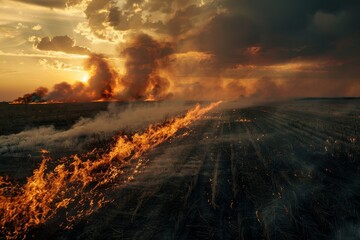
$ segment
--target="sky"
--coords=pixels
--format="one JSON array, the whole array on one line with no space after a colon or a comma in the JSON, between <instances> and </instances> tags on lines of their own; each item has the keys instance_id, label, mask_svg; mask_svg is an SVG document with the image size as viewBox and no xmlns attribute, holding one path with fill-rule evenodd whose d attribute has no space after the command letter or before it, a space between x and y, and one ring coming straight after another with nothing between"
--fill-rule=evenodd
<instances>
[{"instance_id":1,"label":"sky","mask_svg":"<svg viewBox=\"0 0 360 240\"><path fill-rule=\"evenodd\" d=\"M270 100L282 98L360 96L360 0L172 0L16 0L0 0L0 101L11 101L29 93L25 99L54 101L139 100L183 99L190 100L232 100L251 99Z\"/></svg>"}]
</instances>

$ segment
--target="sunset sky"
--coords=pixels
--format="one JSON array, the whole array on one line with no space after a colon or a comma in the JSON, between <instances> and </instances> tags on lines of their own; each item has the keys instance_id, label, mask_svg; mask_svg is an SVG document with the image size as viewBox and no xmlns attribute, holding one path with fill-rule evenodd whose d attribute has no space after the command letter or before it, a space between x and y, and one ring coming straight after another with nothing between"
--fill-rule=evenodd
<instances>
[{"instance_id":1,"label":"sunset sky","mask_svg":"<svg viewBox=\"0 0 360 240\"><path fill-rule=\"evenodd\" d=\"M225 99L230 100L246 98L272 99L294 97L313 97L360 96L360 1L355 0L191 0L44 0L0 0L0 101L11 101L42 86L48 89L48 98L60 100L67 94L67 101L72 97L81 100L96 100L100 98L125 100L170 99ZM63 82L68 82L67 90L60 89ZM108 85L99 89L98 83Z\"/></svg>"}]
</instances>

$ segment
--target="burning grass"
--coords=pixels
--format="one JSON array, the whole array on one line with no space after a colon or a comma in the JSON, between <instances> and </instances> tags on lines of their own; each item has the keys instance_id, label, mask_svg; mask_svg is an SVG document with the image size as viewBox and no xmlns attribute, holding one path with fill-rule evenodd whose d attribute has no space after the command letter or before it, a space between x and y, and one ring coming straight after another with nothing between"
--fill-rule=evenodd
<instances>
[{"instance_id":1,"label":"burning grass","mask_svg":"<svg viewBox=\"0 0 360 240\"><path fill-rule=\"evenodd\" d=\"M92 213L112 200L106 197L104 190L109 188L109 183L121 181L126 182L132 180L142 162L139 158L145 153L174 136L179 130L188 126L193 122L202 118L206 113L221 103L217 102L205 107L198 105L187 112L184 116L171 119L161 125L151 125L142 133L136 133L131 136L121 135L116 137L116 142L107 151L95 149L81 156L75 155L54 161L49 157L49 153L45 150L42 151L43 159L40 165L27 180L25 184L21 186L4 177L0 177L0 219L1 234L8 239L25 238L28 231L60 215L65 216L66 221L61 226L68 229L76 221ZM129 165L133 160L137 160L135 169L131 169Z\"/></svg>"}]
</instances>

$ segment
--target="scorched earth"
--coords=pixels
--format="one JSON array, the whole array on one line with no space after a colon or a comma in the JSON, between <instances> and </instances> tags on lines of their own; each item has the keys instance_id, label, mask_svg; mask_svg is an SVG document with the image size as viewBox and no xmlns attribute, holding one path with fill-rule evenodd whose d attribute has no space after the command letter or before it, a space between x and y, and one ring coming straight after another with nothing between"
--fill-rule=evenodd
<instances>
[{"instance_id":1,"label":"scorched earth","mask_svg":"<svg viewBox=\"0 0 360 240\"><path fill-rule=\"evenodd\" d=\"M26 132L34 129L8 131L0 136L1 148L0 164L1 180L0 196L1 238L50 239L356 239L360 238L360 195L360 144L360 110L359 99L328 99L324 100L301 100L245 107L241 107L236 103L216 103L211 105L204 103L199 106L187 103L188 112L181 110L177 117L171 117L135 133L128 129L112 138L86 145L89 151L77 154L56 151L56 144L50 144L51 150L36 154L36 146L26 149L25 145L14 145L14 139L24 137ZM52 129L57 134L70 131L71 129ZM13 106L1 106L8 111ZM32 105L26 110L31 114ZM35 106L37 112L42 106Z\"/></svg>"}]
</instances>

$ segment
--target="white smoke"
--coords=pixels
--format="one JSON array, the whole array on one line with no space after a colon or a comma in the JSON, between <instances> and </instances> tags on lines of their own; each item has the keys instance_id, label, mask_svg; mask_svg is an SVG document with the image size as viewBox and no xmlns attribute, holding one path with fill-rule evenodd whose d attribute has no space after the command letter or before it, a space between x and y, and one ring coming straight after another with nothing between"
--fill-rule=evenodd
<instances>
[{"instance_id":1,"label":"white smoke","mask_svg":"<svg viewBox=\"0 0 360 240\"><path fill-rule=\"evenodd\" d=\"M88 144L95 139L109 139L120 131L138 131L143 129L150 124L164 121L169 117L184 113L190 107L182 102L166 102L142 105L136 104L130 104L126 106L113 103L109 104L107 111L100 112L93 118L82 118L67 130L57 130L52 126L46 126L23 131L19 133L15 134L0 136L0 154L4 155L14 155L29 151L38 151L42 149L52 150L57 149L61 149L82 150Z\"/></svg>"}]
</instances>

